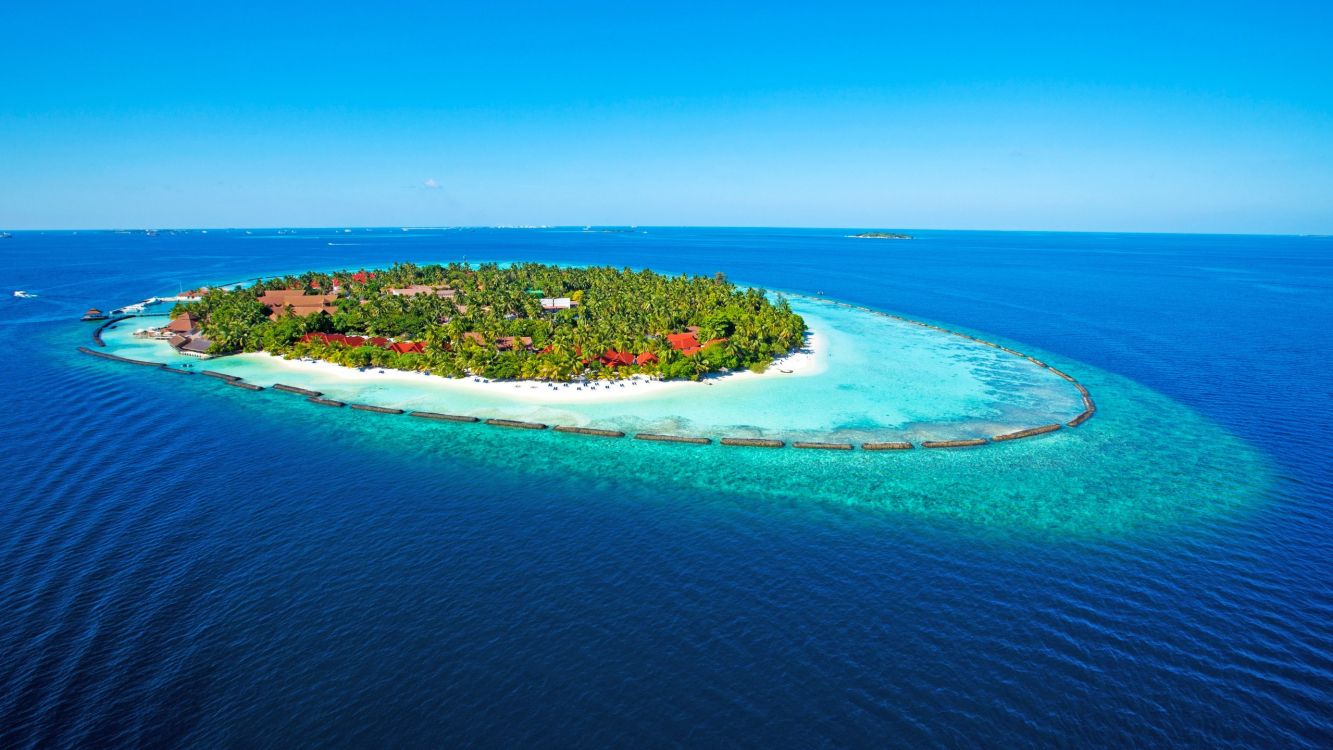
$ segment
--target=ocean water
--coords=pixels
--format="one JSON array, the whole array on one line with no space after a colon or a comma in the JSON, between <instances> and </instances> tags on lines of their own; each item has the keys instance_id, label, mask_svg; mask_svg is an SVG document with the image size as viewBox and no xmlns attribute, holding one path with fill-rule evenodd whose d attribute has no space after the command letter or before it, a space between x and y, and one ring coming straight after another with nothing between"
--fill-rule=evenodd
<instances>
[{"instance_id":1,"label":"ocean water","mask_svg":"<svg viewBox=\"0 0 1333 750\"><path fill-rule=\"evenodd\" d=\"M40 296L0 299L2 435L9 467L0 480L0 746L177 745L278 747L344 745L1106 746L1146 745L1319 747L1333 742L1333 470L1330 459L1333 240L1323 238L920 231L912 242L851 240L845 230L647 229L640 234L545 230L218 232L155 236L24 232L0 243L6 286ZM194 285L290 271L460 259L610 264L704 273L934 321L1024 350L1078 377L1096 396L1100 413L1078 430L967 451L832 454L613 441L319 408L286 393L253 392L78 355L91 330L77 315ZM796 302L841 353L822 376L718 385L724 408L648 398L626 422L626 404L523 408L597 424L754 430L975 430L1078 409L1065 390L962 345L816 302ZM459 405L454 392L424 397L388 385L355 400ZM107 341L132 348L124 324ZM469 409L513 409L466 398Z\"/></svg>"}]
</instances>

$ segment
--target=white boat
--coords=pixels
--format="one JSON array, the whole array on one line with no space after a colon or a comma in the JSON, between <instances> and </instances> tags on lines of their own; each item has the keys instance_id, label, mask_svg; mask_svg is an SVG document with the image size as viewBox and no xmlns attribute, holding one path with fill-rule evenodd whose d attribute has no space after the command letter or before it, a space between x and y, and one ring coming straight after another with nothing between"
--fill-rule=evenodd
<instances>
[{"instance_id":1,"label":"white boat","mask_svg":"<svg viewBox=\"0 0 1333 750\"><path fill-rule=\"evenodd\" d=\"M38 296L22 290L17 290L13 292L13 296L19 298L34 298Z\"/></svg>"}]
</instances>

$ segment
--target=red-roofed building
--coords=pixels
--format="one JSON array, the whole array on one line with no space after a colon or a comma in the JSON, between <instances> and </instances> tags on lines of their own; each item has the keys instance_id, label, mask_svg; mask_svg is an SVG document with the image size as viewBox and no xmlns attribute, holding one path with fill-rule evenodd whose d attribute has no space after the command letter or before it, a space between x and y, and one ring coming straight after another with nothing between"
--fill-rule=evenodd
<instances>
[{"instance_id":1,"label":"red-roofed building","mask_svg":"<svg viewBox=\"0 0 1333 750\"><path fill-rule=\"evenodd\" d=\"M628 352L622 352L614 350L608 350L598 359L603 366L612 367L627 365L632 365L636 362L634 356Z\"/></svg>"},{"instance_id":2,"label":"red-roofed building","mask_svg":"<svg viewBox=\"0 0 1333 750\"><path fill-rule=\"evenodd\" d=\"M665 336L668 342L675 350L684 351L692 349L698 349L700 345L698 340L694 332L682 332Z\"/></svg>"},{"instance_id":3,"label":"red-roofed building","mask_svg":"<svg viewBox=\"0 0 1333 750\"><path fill-rule=\"evenodd\" d=\"M424 353L424 344L420 342L402 341L390 343L389 349L394 352L399 354L418 353Z\"/></svg>"},{"instance_id":4,"label":"red-roofed building","mask_svg":"<svg viewBox=\"0 0 1333 750\"><path fill-rule=\"evenodd\" d=\"M643 365L657 363L659 360L657 356L651 352L641 352L635 360L638 365Z\"/></svg>"},{"instance_id":5,"label":"red-roofed building","mask_svg":"<svg viewBox=\"0 0 1333 750\"><path fill-rule=\"evenodd\" d=\"M164 329L171 332L186 335L198 330L199 326L199 318L192 313L186 312L172 319Z\"/></svg>"},{"instance_id":6,"label":"red-roofed building","mask_svg":"<svg viewBox=\"0 0 1333 750\"><path fill-rule=\"evenodd\" d=\"M368 343L373 346L381 348L387 348L391 342L387 338L381 337L372 337L368 339Z\"/></svg>"},{"instance_id":7,"label":"red-roofed building","mask_svg":"<svg viewBox=\"0 0 1333 750\"><path fill-rule=\"evenodd\" d=\"M684 356L691 357L697 354L701 351L708 349L720 343L727 341L727 338L719 338L715 339L712 339L699 346L689 348L681 350L681 351Z\"/></svg>"}]
</instances>

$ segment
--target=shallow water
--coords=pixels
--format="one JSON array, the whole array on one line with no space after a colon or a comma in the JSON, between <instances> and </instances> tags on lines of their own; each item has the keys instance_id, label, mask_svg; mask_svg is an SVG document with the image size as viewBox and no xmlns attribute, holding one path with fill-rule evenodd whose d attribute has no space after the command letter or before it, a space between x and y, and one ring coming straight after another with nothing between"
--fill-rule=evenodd
<instances>
[{"instance_id":1,"label":"shallow water","mask_svg":"<svg viewBox=\"0 0 1333 750\"><path fill-rule=\"evenodd\" d=\"M596 392L581 385L508 385L482 390L440 378L412 377L368 367L365 377L349 378L350 370L321 367L296 368L268 357L216 358L205 364L171 350L164 342L133 337L133 330L163 323L160 317L133 319L105 331L106 352L128 357L226 373L266 387L279 382L319 391L334 399L390 407L635 431L853 441L949 439L983 437L1072 419L1084 409L1075 386L1027 360L980 343L880 315L809 299L793 298L793 309L803 315L818 341L815 366L787 377L775 366L762 379L745 374L667 386L635 382L598 385ZM539 399L552 388L559 388L551 404L521 399Z\"/></svg>"},{"instance_id":2,"label":"shallow water","mask_svg":"<svg viewBox=\"0 0 1333 750\"><path fill-rule=\"evenodd\" d=\"M0 302L9 472L0 481L0 590L11 611L0 637L0 744L24 746L119 742L251 745L502 743L506 744L973 745L1321 745L1330 737L1330 470L1324 446L1333 383L1320 364L1330 338L1330 241L1321 239L931 232L906 244L844 240L842 230L649 230L643 235L503 231L362 233L356 246L327 246L330 235L18 236L3 248L11 285L42 296ZM317 267L454 259L524 259L726 273L746 282L824 295L965 329L1035 355L1076 376L1097 396L1099 415L1078 430L971 450L873 454L665 445L432 422L317 407L287 393L253 392L77 355L90 330L76 314L197 283ZM907 372L958 372L966 387L930 377L920 415L900 406L871 413L876 428L910 431L917 419L975 418L975 384L994 378L985 407L1026 377L930 338ZM867 319L819 308L850 341L888 334ZM777 412L713 410L715 423L774 425ZM847 427L848 416L795 403L792 417L818 413L817 429ZM869 388L846 398L880 404Z\"/></svg>"}]
</instances>

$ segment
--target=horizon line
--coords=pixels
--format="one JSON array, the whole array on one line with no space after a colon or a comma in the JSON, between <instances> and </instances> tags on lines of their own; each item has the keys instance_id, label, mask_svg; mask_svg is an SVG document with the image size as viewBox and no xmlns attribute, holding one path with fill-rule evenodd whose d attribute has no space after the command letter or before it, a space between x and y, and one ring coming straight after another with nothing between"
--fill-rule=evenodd
<instances>
[{"instance_id":1,"label":"horizon line","mask_svg":"<svg viewBox=\"0 0 1333 750\"><path fill-rule=\"evenodd\" d=\"M1333 233L1305 232L1227 232L1067 229L1011 229L859 226L739 225L701 224L600 224L574 223L530 225L520 224L498 225L349 225L301 226L297 225L255 226L137 226L102 227L54 227L0 230L11 233L82 232L122 232L257 231L371 230L410 231L486 230L533 230L587 228L602 229L724 229L747 230L871 231L910 232L940 232L1142 235L1294 237L1301 238L1333 238Z\"/></svg>"}]
</instances>

